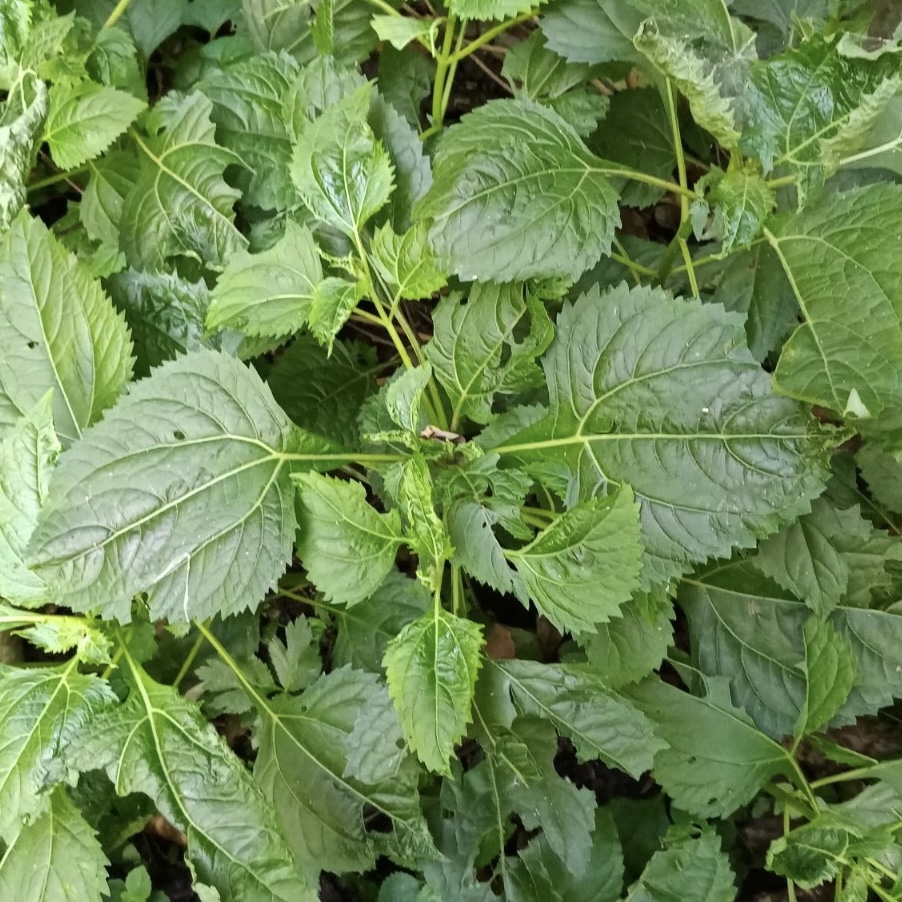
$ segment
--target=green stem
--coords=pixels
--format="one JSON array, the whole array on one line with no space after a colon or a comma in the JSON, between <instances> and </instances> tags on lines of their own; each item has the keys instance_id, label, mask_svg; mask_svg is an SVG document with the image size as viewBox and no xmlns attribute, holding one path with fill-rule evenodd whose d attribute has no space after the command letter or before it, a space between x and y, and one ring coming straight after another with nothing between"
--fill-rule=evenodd
<instances>
[{"instance_id":1,"label":"green stem","mask_svg":"<svg viewBox=\"0 0 902 902\"><path fill-rule=\"evenodd\" d=\"M345 465L349 461L359 463L395 463L405 459L402 455L394 454L351 453L345 454L315 454L291 453L287 452L278 454L279 459L286 461L311 462L336 462L336 469L340 465Z\"/></svg>"},{"instance_id":2,"label":"green stem","mask_svg":"<svg viewBox=\"0 0 902 902\"><path fill-rule=\"evenodd\" d=\"M173 689L178 689L181 683L190 671L200 650L205 642L205 638L201 633L191 648L172 684Z\"/></svg>"},{"instance_id":3,"label":"green stem","mask_svg":"<svg viewBox=\"0 0 902 902\"><path fill-rule=\"evenodd\" d=\"M771 188L776 188L796 184L798 180L798 177L794 175L788 175L769 180L765 183Z\"/></svg>"},{"instance_id":4,"label":"green stem","mask_svg":"<svg viewBox=\"0 0 902 902\"><path fill-rule=\"evenodd\" d=\"M784 807L784 812L796 811L803 815L809 820L816 816L816 809L812 811L796 796L775 784L771 784L765 787L765 791L775 799L782 803Z\"/></svg>"},{"instance_id":5,"label":"green stem","mask_svg":"<svg viewBox=\"0 0 902 902\"><path fill-rule=\"evenodd\" d=\"M88 165L84 165L65 172L59 173L34 182L26 186L29 192L39 190L71 179L88 171L90 167Z\"/></svg>"},{"instance_id":6,"label":"green stem","mask_svg":"<svg viewBox=\"0 0 902 902\"><path fill-rule=\"evenodd\" d=\"M811 789L818 789L830 785L841 782L873 778L872 770L872 766L866 766L821 778L810 783Z\"/></svg>"},{"instance_id":7,"label":"green stem","mask_svg":"<svg viewBox=\"0 0 902 902\"><path fill-rule=\"evenodd\" d=\"M665 92L676 160L679 184L683 190L680 194L681 225L674 239L680 250L688 276L691 288L695 297L699 296L698 286L690 253L686 238L688 234L687 225L691 227L690 218L689 198L685 192L688 188L688 177L675 99L671 83L668 78L665 82ZM662 276L659 270L658 277ZM659 280L664 281L665 276Z\"/></svg>"},{"instance_id":8,"label":"green stem","mask_svg":"<svg viewBox=\"0 0 902 902\"><path fill-rule=\"evenodd\" d=\"M553 521L543 517L537 516L529 511L521 509L521 517L523 522L536 528L541 531L549 527Z\"/></svg>"},{"instance_id":9,"label":"green stem","mask_svg":"<svg viewBox=\"0 0 902 902\"><path fill-rule=\"evenodd\" d=\"M790 877L786 877L787 895L788 902L797 902L796 890L794 882ZM790 808L785 805L783 813L783 832L784 838L791 830Z\"/></svg>"},{"instance_id":10,"label":"green stem","mask_svg":"<svg viewBox=\"0 0 902 902\"><path fill-rule=\"evenodd\" d=\"M498 24L480 35L465 47L456 49L451 61L457 63L493 40L497 36L518 25L535 18L538 13L531 11L514 18Z\"/></svg>"},{"instance_id":11,"label":"green stem","mask_svg":"<svg viewBox=\"0 0 902 902\"><path fill-rule=\"evenodd\" d=\"M443 101L446 81L451 63L452 48L454 44L457 21L456 17L451 15L446 22L441 51L437 63L435 80L433 88L432 109L432 119L431 128L420 137L424 137L430 133L440 131L443 127L444 114Z\"/></svg>"},{"instance_id":12,"label":"green stem","mask_svg":"<svg viewBox=\"0 0 902 902\"><path fill-rule=\"evenodd\" d=\"M231 670L249 696L265 711L270 710L266 700L247 679L241 669L225 648L205 624L199 621L194 621L195 625L204 638L208 641L221 659Z\"/></svg>"},{"instance_id":13,"label":"green stem","mask_svg":"<svg viewBox=\"0 0 902 902\"><path fill-rule=\"evenodd\" d=\"M455 53L451 58L442 95L442 110L441 117L443 122L447 111L456 74L456 70L460 60L457 55L459 53L465 39L466 34L467 20L463 19L460 24L460 26L455 47Z\"/></svg>"},{"instance_id":14,"label":"green stem","mask_svg":"<svg viewBox=\"0 0 902 902\"><path fill-rule=\"evenodd\" d=\"M131 0L119 0L102 27L104 29L113 27L124 13L130 4Z\"/></svg>"},{"instance_id":15,"label":"green stem","mask_svg":"<svg viewBox=\"0 0 902 902\"><path fill-rule=\"evenodd\" d=\"M125 650L124 645L119 645L110 662L101 675L102 680L108 680L115 669Z\"/></svg>"},{"instance_id":16,"label":"green stem","mask_svg":"<svg viewBox=\"0 0 902 902\"><path fill-rule=\"evenodd\" d=\"M632 260L619 238L615 237L614 244L617 248L619 253L611 252L610 257L628 268L637 286L641 285L641 274L653 277L657 272Z\"/></svg>"}]
</instances>

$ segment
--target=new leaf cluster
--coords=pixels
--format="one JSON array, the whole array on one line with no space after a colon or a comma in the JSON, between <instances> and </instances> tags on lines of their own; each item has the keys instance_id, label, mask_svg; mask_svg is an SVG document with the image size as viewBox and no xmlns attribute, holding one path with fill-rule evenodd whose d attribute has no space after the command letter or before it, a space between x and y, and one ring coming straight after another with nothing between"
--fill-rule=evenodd
<instances>
[{"instance_id":1,"label":"new leaf cluster","mask_svg":"<svg viewBox=\"0 0 902 902\"><path fill-rule=\"evenodd\" d=\"M880 760L842 745L833 732L902 698L902 50L892 13L855 0L767 3L733 0L448 0L445 8L383 0L5 0L0 18L0 898L40 902L159 899L126 841L159 813L181 842L201 901L315 901L323 872L373 902L668 902L730 902L751 866L787 880L789 894L831 883L838 902L902 899L902 760ZM501 54L499 99L469 104L459 67ZM784 830L755 861L734 841L736 824L778 814ZM586 775L620 770L653 795L600 803ZM805 769L815 752L834 769L825 777ZM469 110L453 123L453 97Z\"/></svg>"}]
</instances>

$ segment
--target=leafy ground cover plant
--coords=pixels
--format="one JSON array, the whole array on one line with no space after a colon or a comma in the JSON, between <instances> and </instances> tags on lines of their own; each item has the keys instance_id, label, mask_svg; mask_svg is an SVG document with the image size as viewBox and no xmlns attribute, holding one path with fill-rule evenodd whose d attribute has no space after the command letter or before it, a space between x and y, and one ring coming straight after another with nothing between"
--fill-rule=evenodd
<instances>
[{"instance_id":1,"label":"leafy ground cover plant","mask_svg":"<svg viewBox=\"0 0 902 902\"><path fill-rule=\"evenodd\" d=\"M695 0L448 0L447 7L382 0L4 0L0 23L0 898L24 900L263 900L713 902L741 899L902 900L902 758L891 706L902 693L902 269L902 54L893 4Z\"/></svg>"}]
</instances>

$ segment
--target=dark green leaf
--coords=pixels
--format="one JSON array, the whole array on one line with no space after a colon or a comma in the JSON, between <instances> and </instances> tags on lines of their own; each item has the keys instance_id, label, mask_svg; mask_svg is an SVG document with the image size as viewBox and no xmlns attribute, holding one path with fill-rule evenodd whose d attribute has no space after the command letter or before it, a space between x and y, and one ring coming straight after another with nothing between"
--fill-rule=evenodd
<instances>
[{"instance_id":1,"label":"dark green leaf","mask_svg":"<svg viewBox=\"0 0 902 902\"><path fill-rule=\"evenodd\" d=\"M705 696L696 697L652 677L627 691L628 696L654 722L656 735L670 746L655 755L653 773L656 779L679 807L696 816L726 816L754 798L765 783L777 775L792 773L792 759L785 749L757 730L745 713L731 705L727 681L719 679L705 679Z\"/></svg>"},{"instance_id":2,"label":"dark green leaf","mask_svg":"<svg viewBox=\"0 0 902 902\"><path fill-rule=\"evenodd\" d=\"M569 499L592 497L613 483L628 482L639 500L646 551L644 576L647 582L663 581L705 558L753 544L756 535L770 531L807 508L804 500L820 493L824 473L822 443L804 409L771 393L769 379L747 351L739 319L711 305L672 299L660 291L620 287L601 295L595 290L562 310L553 343L544 359L551 403L547 416L503 442L487 441L505 458L565 481Z\"/></svg>"},{"instance_id":3,"label":"dark green leaf","mask_svg":"<svg viewBox=\"0 0 902 902\"><path fill-rule=\"evenodd\" d=\"M470 719L471 704L477 673L481 664L482 629L479 625L451 614L436 605L434 610L409 623L388 645L384 661L389 690L396 707L407 742L426 767L435 772L450 773L448 762Z\"/></svg>"},{"instance_id":4,"label":"dark green leaf","mask_svg":"<svg viewBox=\"0 0 902 902\"><path fill-rule=\"evenodd\" d=\"M22 211L15 220L0 251L0 341L4 350L0 363L0 426L9 424L35 406L49 389L53 389L53 420L63 446L70 445L116 401L131 374L131 341L123 317L117 313L97 281L62 247L42 223Z\"/></svg>"},{"instance_id":5,"label":"dark green leaf","mask_svg":"<svg viewBox=\"0 0 902 902\"><path fill-rule=\"evenodd\" d=\"M400 516L397 510L379 513L368 503L363 485L308 473L294 477L299 490L299 531L297 550L311 580L328 601L351 606L364 600L374 593L393 567L398 548L403 544Z\"/></svg>"},{"instance_id":6,"label":"dark green leaf","mask_svg":"<svg viewBox=\"0 0 902 902\"><path fill-rule=\"evenodd\" d=\"M464 280L495 280L501 282L538 276L575 279L609 250L615 227L619 224L616 193L606 177L613 170L589 152L575 131L556 113L536 103L522 100L493 101L469 114L444 136L434 161L435 181L416 209L416 217L431 221L431 240L440 260Z\"/></svg>"},{"instance_id":7,"label":"dark green leaf","mask_svg":"<svg viewBox=\"0 0 902 902\"><path fill-rule=\"evenodd\" d=\"M308 465L330 460L335 447L326 440L294 428L258 377L235 359L210 351L197 351L162 366L132 389L129 395L62 460L52 484L53 502L45 511L32 542L32 562L67 606L128 621L132 596L146 591L153 616L182 620L236 612L261 600L289 562L296 521L287 457L292 456Z\"/></svg>"},{"instance_id":8,"label":"dark green leaf","mask_svg":"<svg viewBox=\"0 0 902 902\"><path fill-rule=\"evenodd\" d=\"M152 799L162 814L188 837L188 854L202 880L216 887L224 898L251 898L265 902L314 902L317 895L297 870L285 841L277 830L270 802L256 786L244 765L194 706L169 687L158 684L131 662L130 693L125 703L93 718L70 751L70 760L80 769L104 769L120 793L142 792Z\"/></svg>"}]
</instances>

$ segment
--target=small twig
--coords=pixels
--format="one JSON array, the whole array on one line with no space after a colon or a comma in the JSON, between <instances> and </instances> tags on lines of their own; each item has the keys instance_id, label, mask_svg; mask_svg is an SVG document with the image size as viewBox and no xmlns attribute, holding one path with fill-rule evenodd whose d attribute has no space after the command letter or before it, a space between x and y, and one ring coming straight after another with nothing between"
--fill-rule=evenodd
<instances>
[{"instance_id":1,"label":"small twig","mask_svg":"<svg viewBox=\"0 0 902 902\"><path fill-rule=\"evenodd\" d=\"M513 92L509 84L502 78L492 71L490 67L480 59L477 54L473 54L469 59L487 75L490 79L507 93L512 94Z\"/></svg>"}]
</instances>

